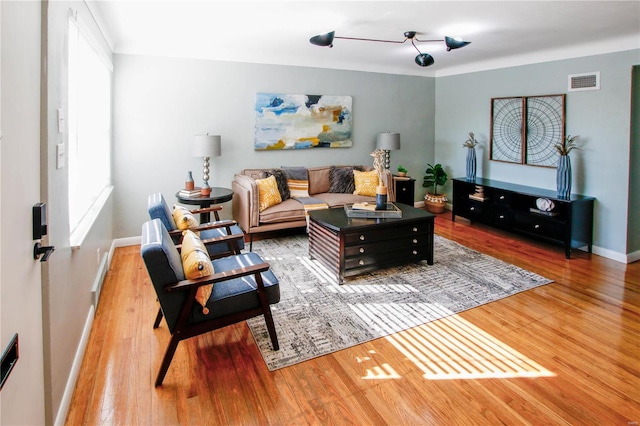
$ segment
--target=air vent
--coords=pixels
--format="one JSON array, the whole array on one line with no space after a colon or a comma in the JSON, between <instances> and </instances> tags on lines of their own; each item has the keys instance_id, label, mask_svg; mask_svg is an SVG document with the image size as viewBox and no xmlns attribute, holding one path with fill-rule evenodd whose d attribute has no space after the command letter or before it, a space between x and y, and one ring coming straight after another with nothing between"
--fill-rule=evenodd
<instances>
[{"instance_id":1,"label":"air vent","mask_svg":"<svg viewBox=\"0 0 640 426\"><path fill-rule=\"evenodd\" d=\"M568 76L568 91L575 91L596 90L600 90L600 72L589 72L591 73L574 74Z\"/></svg>"}]
</instances>

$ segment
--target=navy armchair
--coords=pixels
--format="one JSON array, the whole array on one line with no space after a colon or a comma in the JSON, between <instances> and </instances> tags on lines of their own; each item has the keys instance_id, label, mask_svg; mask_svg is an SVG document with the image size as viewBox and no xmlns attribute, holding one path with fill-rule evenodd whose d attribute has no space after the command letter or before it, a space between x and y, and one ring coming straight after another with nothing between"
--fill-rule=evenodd
<instances>
[{"instance_id":1,"label":"navy armchair","mask_svg":"<svg viewBox=\"0 0 640 426\"><path fill-rule=\"evenodd\" d=\"M158 218L145 223L142 228L141 254L159 302L160 308L153 327L158 328L164 316L171 336L156 379L155 386L161 385L180 341L260 315L264 317L274 350L279 349L276 331L270 306L279 302L280 298L279 282L266 263L258 254L251 252L232 255L212 260L213 274L192 280L186 279L181 256L168 232ZM206 304L201 307L196 300L198 287L213 284ZM229 237L222 237L226 243Z\"/></svg>"}]
</instances>

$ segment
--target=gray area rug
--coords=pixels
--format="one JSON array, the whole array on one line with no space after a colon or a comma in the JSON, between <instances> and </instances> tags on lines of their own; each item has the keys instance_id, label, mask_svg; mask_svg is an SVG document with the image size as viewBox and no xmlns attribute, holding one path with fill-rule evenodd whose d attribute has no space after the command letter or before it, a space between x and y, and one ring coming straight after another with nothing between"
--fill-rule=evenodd
<instances>
[{"instance_id":1,"label":"gray area rug","mask_svg":"<svg viewBox=\"0 0 640 426\"><path fill-rule=\"evenodd\" d=\"M457 313L552 282L546 278L470 249L443 237L435 236L434 253L434 265L427 265L426 261L387 269L349 279L342 285L316 260L311 260L308 255L308 239L305 234L253 242L253 249L266 260L281 283L281 301L272 307L280 347L279 351L273 351L262 315L247 321L255 340L270 371L296 364L300 362L337 351Z\"/></svg>"}]
</instances>

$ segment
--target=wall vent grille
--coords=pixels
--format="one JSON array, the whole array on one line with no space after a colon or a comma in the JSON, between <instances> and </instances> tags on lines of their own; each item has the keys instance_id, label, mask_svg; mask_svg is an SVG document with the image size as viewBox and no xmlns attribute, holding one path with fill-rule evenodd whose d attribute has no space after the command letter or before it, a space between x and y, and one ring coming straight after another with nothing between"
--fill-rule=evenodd
<instances>
[{"instance_id":1,"label":"wall vent grille","mask_svg":"<svg viewBox=\"0 0 640 426\"><path fill-rule=\"evenodd\" d=\"M568 91L575 91L596 90L600 89L600 72L591 72L589 73L574 74L568 76Z\"/></svg>"}]
</instances>

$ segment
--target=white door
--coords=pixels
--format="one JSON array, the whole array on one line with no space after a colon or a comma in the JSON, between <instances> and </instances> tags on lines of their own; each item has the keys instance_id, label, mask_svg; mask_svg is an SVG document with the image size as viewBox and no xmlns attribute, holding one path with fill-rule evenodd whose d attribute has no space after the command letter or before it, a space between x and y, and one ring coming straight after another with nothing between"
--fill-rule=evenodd
<instances>
[{"instance_id":1,"label":"white door","mask_svg":"<svg viewBox=\"0 0 640 426\"><path fill-rule=\"evenodd\" d=\"M41 425L45 423L43 354L41 270L43 264L33 259L32 218L32 206L40 200L40 67L41 1L20 2L0 1L0 132L2 136L0 143L0 352L4 349L17 332L19 341L19 358L0 392L0 425Z\"/></svg>"}]
</instances>

